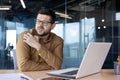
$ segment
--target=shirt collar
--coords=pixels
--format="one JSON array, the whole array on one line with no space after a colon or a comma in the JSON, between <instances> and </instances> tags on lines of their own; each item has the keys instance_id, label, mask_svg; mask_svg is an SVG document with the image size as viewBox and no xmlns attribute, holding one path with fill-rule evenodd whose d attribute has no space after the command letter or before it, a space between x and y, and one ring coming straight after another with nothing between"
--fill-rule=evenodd
<instances>
[{"instance_id":1,"label":"shirt collar","mask_svg":"<svg viewBox=\"0 0 120 80\"><path fill-rule=\"evenodd\" d=\"M47 43L51 41L53 37L54 36L52 32L50 32L49 36L47 38L44 42L45 43ZM34 35L38 35L35 29L36 28L32 28L30 31L31 34ZM43 39L41 37L38 38Z\"/></svg>"}]
</instances>

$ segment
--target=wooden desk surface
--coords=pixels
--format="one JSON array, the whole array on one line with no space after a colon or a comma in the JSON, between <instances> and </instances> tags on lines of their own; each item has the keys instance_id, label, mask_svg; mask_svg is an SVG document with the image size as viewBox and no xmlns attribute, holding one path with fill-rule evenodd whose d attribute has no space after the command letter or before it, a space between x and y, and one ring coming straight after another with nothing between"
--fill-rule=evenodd
<instances>
[{"instance_id":1,"label":"wooden desk surface","mask_svg":"<svg viewBox=\"0 0 120 80\"><path fill-rule=\"evenodd\" d=\"M114 75L114 73L113 69L104 69L100 72L89 76L83 78L77 79L75 80L120 80L120 75ZM48 77L48 75L45 75L47 74L45 73L49 71L33 71L31 72L22 72L24 73L28 76L34 79L35 80L36 80L41 77L41 78L46 77ZM0 74L7 73L17 73L20 71L14 70L0 70Z\"/></svg>"},{"instance_id":2,"label":"wooden desk surface","mask_svg":"<svg viewBox=\"0 0 120 80\"><path fill-rule=\"evenodd\" d=\"M114 74L114 70L112 69L105 69L100 72L86 77L79 79L76 80L120 80L120 75L118 76Z\"/></svg>"},{"instance_id":3,"label":"wooden desk surface","mask_svg":"<svg viewBox=\"0 0 120 80\"><path fill-rule=\"evenodd\" d=\"M25 72L21 72L17 70L0 70L0 74L11 73L23 73L28 76L32 78L34 80L36 80L40 78L48 77L49 76L45 73L49 71L48 70L46 71L35 71Z\"/></svg>"}]
</instances>

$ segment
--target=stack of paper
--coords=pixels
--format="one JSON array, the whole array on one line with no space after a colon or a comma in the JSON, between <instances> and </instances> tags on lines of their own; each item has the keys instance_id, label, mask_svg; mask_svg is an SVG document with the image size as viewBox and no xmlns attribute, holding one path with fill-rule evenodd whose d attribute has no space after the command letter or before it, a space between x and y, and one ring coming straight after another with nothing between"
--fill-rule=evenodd
<instances>
[{"instance_id":1,"label":"stack of paper","mask_svg":"<svg viewBox=\"0 0 120 80\"><path fill-rule=\"evenodd\" d=\"M11 73L7 74L0 74L0 80L34 80L24 74L22 73Z\"/></svg>"}]
</instances>

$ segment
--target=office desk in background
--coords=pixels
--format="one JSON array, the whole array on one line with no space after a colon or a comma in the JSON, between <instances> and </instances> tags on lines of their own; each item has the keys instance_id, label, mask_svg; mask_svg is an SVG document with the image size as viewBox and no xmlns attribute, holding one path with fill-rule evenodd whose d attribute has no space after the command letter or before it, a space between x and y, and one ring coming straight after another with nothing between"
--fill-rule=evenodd
<instances>
[{"instance_id":1,"label":"office desk in background","mask_svg":"<svg viewBox=\"0 0 120 80\"><path fill-rule=\"evenodd\" d=\"M120 75L116 76L118 75L114 75L114 73L113 69L104 69L100 72L89 76L82 78L76 80L120 80ZM38 80L36 79L40 78L48 77L49 76L45 73L49 71L33 71L31 72L23 72L23 73L32 78L35 80ZM19 71L13 70L0 70L0 74L11 73L19 73Z\"/></svg>"}]
</instances>

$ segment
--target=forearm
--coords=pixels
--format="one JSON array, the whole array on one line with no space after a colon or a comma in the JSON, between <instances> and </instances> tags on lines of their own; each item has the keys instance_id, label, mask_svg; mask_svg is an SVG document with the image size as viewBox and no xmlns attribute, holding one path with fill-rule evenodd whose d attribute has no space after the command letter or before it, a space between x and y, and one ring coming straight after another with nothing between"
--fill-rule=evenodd
<instances>
[{"instance_id":1,"label":"forearm","mask_svg":"<svg viewBox=\"0 0 120 80\"><path fill-rule=\"evenodd\" d=\"M24 33L22 34L21 34L18 40L17 47L17 61L19 70L24 71L39 70L54 69L60 69L61 66L63 61L63 42L62 40L55 43L54 44L52 47L52 49L50 45L50 47L45 47L45 44L44 46L40 44L39 43L37 47L35 46L33 47L32 45L32 47L27 43L23 41L23 37ZM36 49L37 48L39 49Z\"/></svg>"},{"instance_id":2,"label":"forearm","mask_svg":"<svg viewBox=\"0 0 120 80\"><path fill-rule=\"evenodd\" d=\"M37 62L37 63L31 60L29 60L25 62L24 61L26 60L22 61L18 64L19 66L19 70L22 71L33 71L44 70L48 70L49 69L50 71L51 67L49 66L45 63L41 62L42 63Z\"/></svg>"},{"instance_id":3,"label":"forearm","mask_svg":"<svg viewBox=\"0 0 120 80\"><path fill-rule=\"evenodd\" d=\"M61 66L63 61L63 44L58 45L56 48L55 48L53 52L52 52L47 49L45 48L47 47L41 46L41 48L39 51L39 55L46 61L46 63L54 69L60 69Z\"/></svg>"},{"instance_id":4,"label":"forearm","mask_svg":"<svg viewBox=\"0 0 120 80\"><path fill-rule=\"evenodd\" d=\"M18 67L20 71L29 71L38 70L51 69L50 66L49 66L45 63L42 61L42 62L38 60L36 62L32 57L32 56L40 56L36 54L35 55L35 51L37 50L33 49L32 50L33 53L31 53L31 47L27 44L24 42L23 41L23 37L24 33L20 35L17 43L16 50L16 54ZM37 57L33 57L35 58Z\"/></svg>"}]
</instances>

